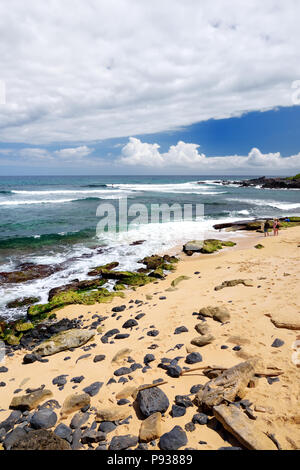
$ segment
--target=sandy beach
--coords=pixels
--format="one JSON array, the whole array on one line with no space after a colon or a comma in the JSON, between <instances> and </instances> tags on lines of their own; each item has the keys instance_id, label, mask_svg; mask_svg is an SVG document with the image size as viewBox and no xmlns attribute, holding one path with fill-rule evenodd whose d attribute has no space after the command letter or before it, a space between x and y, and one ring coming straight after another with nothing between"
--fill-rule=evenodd
<instances>
[{"instance_id":1,"label":"sandy beach","mask_svg":"<svg viewBox=\"0 0 300 470\"><path fill-rule=\"evenodd\" d=\"M183 357L178 361L179 367L215 366L229 368L254 356L259 357L264 368L275 367L284 372L272 383L265 377L258 378L254 388L247 388L245 398L250 401L255 419L248 421L263 432L273 434L282 449L300 449L300 360L292 347L300 336L300 330L276 327L274 321L293 319L300 321L299 263L300 259L300 227L281 230L278 237L263 238L262 234L252 233L239 239L236 248L227 248L216 254L208 255L194 254L191 258L182 253L180 246L176 251L180 259L176 271L168 275L166 279L132 290L125 291L125 298L115 298L112 303L88 306L72 305L57 311L57 318L77 318L82 315L84 326L88 326L94 321L93 316L97 314L108 317L103 323L102 331L83 347L49 356L47 363L23 364L24 350L19 350L0 365L8 368L7 372L0 374L0 380L6 383L0 390L0 423L12 413L9 407L13 396L23 395L28 387L34 389L43 385L53 393L53 397L61 406L68 395L81 392L84 388L97 381L103 382L102 388L91 400L91 412L86 427L95 422L95 409L116 406L121 390L129 386L137 387L143 384L151 384L158 378L168 382L159 387L168 397L170 405L162 418L162 433L167 433L177 424L184 430L186 425L198 411L197 406L187 407L185 416L173 417L169 414L176 395L188 395L192 386L207 383L209 379L200 370L188 373L176 378L169 377L163 369L157 367L162 358ZM200 450L215 450L225 446L243 446L211 416L205 425L196 424L195 430L186 432L188 442L185 447ZM207 306L220 307L227 306L231 319L223 324L207 317L205 323L214 339L211 343L201 347L191 345L191 340L198 335L194 327L200 322L194 313ZM114 436L138 435L143 420L131 397L128 396L131 419L107 435L107 446ZM133 378L126 383L118 383L119 377L114 377L114 370L129 365L127 360L129 356L137 363L142 364L146 354L153 354L155 358L144 373L140 367L129 375ZM131 333L128 338L116 340L103 344L100 339L105 332L115 328L122 333ZM227 280L244 279L254 281L248 286L241 284L216 291L215 287ZM201 363L189 365L184 362L186 355L193 351L199 352L203 358ZM122 326L126 320L134 318L141 313L145 314L134 328L125 331ZM52 382L53 378L65 374L67 382L61 391ZM112 363L114 356L123 348L130 349L125 357L116 363ZM112 317L112 308L120 305L126 305L126 310ZM188 276L174 288L170 290L171 283L180 276ZM57 409L58 421L68 425L74 413L62 420ZM159 438L147 447L152 450L159 449ZM84 375L82 382L76 386L70 379ZM105 359L94 364L93 358L97 355L105 355ZM147 336L147 332L154 329L160 332L156 337ZM188 331L174 335L175 329L184 326ZM284 343L279 347L271 346L277 338ZM259 242L265 247L259 250L253 247ZM117 383L107 384L112 377ZM96 443L88 445L93 448L98 447ZM178 344L183 345L178 349L173 349ZM96 345L87 350L89 344Z\"/></svg>"}]
</instances>

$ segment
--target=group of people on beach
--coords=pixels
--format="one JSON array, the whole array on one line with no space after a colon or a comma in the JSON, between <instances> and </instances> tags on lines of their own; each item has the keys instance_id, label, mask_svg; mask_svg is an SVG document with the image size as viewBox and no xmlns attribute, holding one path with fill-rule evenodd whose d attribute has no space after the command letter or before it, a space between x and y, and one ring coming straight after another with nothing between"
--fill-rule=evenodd
<instances>
[{"instance_id":1,"label":"group of people on beach","mask_svg":"<svg viewBox=\"0 0 300 470\"><path fill-rule=\"evenodd\" d=\"M273 223L269 220L268 219L262 223L262 229L264 233L264 237L269 236L269 230L271 227L272 224L273 228L273 232L274 236L278 236L279 229L280 227L280 223L278 218L277 218L273 220Z\"/></svg>"}]
</instances>

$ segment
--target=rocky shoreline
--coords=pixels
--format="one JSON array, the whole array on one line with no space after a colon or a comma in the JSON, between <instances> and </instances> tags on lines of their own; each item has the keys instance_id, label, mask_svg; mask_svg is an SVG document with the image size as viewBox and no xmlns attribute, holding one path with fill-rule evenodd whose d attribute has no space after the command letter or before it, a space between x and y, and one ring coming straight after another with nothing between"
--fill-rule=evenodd
<instances>
[{"instance_id":1,"label":"rocky shoreline","mask_svg":"<svg viewBox=\"0 0 300 470\"><path fill-rule=\"evenodd\" d=\"M206 448L209 443L215 449L264 449L299 448L300 437L285 417L286 439L280 428L281 419L277 422L277 411L271 408L284 399L284 388L278 388L282 382L292 397L290 378L297 382L297 367L280 360L280 352L285 349L292 334L300 328L297 316L267 318L271 341L268 348L254 341L254 350L246 348L251 342L251 331L240 326L246 320L240 313L239 298L246 299L247 312L258 292L267 292L270 288L263 271L270 261L248 276L236 276L249 261L232 247L236 243L214 239L188 242L182 249L187 255L179 264L178 257L153 255L142 260L139 272L117 272L117 262L91 270L91 280L73 282L50 291L48 306L29 306L31 323L36 313L40 319L30 329L19 332L19 344L7 346L7 363L0 367L0 449L11 450L114 450L137 449L184 450ZM92 292L102 292L103 284L108 279L116 281L115 289L101 304L69 303L71 294L90 296ZM297 266L289 259L289 273L284 273L291 289ZM269 387L276 387L276 400L263 400ZM252 339L265 334L267 328L258 326ZM291 421L300 419L289 404ZM65 302L62 310L56 302L62 295ZM297 244L290 234L289 239L297 251ZM237 267L230 270L232 258ZM249 254L250 261L255 256L252 249ZM251 320L251 328L255 329L256 321ZM281 243L274 238L267 243ZM221 257L210 257L219 251ZM267 247L261 256L268 256ZM261 336L260 343L269 342ZM276 352L277 362L271 359ZM29 324L29 318L20 324Z\"/></svg>"},{"instance_id":2,"label":"rocky shoreline","mask_svg":"<svg viewBox=\"0 0 300 470\"><path fill-rule=\"evenodd\" d=\"M212 183L218 183L224 185L224 186L229 185L235 185L239 187L259 187L263 189L300 189L300 175L296 175L295 177L288 177L268 178L264 176L262 177L247 180L243 180L229 181L228 180L212 181ZM198 184L206 184L200 181Z\"/></svg>"}]
</instances>

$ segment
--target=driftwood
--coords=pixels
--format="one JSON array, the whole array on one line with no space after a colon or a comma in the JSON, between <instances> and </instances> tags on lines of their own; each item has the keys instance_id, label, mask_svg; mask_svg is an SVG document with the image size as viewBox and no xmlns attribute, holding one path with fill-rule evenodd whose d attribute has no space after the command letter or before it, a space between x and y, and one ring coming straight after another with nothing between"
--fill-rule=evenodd
<instances>
[{"instance_id":1,"label":"driftwood","mask_svg":"<svg viewBox=\"0 0 300 470\"><path fill-rule=\"evenodd\" d=\"M196 404L205 408L211 409L213 407L222 403L234 402L236 397L243 398L245 395L245 390L249 382L255 374L258 361L257 357L225 370L217 377L206 383L202 390L197 393L195 397Z\"/></svg>"}]
</instances>

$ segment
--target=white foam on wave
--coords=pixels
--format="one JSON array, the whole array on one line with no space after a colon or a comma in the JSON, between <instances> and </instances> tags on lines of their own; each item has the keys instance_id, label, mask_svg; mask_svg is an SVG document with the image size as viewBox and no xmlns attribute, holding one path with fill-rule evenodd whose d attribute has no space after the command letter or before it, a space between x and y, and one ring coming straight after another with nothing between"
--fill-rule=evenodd
<instances>
[{"instance_id":1,"label":"white foam on wave","mask_svg":"<svg viewBox=\"0 0 300 470\"><path fill-rule=\"evenodd\" d=\"M240 202L242 203L260 206L266 207L267 206L273 207L282 210L291 210L295 209L300 208L300 202L298 203L283 202L279 201L263 200L250 199L234 198L228 198L225 200L230 201Z\"/></svg>"},{"instance_id":2,"label":"white foam on wave","mask_svg":"<svg viewBox=\"0 0 300 470\"><path fill-rule=\"evenodd\" d=\"M115 233L104 233L99 237L95 239L95 245L99 244L99 248L103 247L103 253L88 247L81 243L68 248L63 252L57 253L49 252L45 255L34 256L30 258L17 259L19 263L29 261L39 264L49 264L53 265L64 262L72 258L64 270L55 273L47 278L12 286L8 285L0 288L0 314L13 318L17 311L5 308L6 303L20 297L40 296L42 304L47 302L49 289L66 284L75 278L81 280L86 279L88 273L91 268L114 261L120 262L118 270L134 270L142 266L136 261L155 253L165 253L169 250L191 239L211 238L216 236L216 232L213 228L213 224L237 220L237 218L227 217L223 219L200 219L196 221L171 222L161 224L135 225L127 232ZM136 246L129 245L138 240L146 240L143 244ZM237 236L232 232L231 234L222 234L223 238ZM9 266L10 270L15 270L11 262ZM82 255L92 255L92 257L82 257Z\"/></svg>"}]
</instances>

